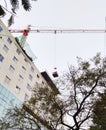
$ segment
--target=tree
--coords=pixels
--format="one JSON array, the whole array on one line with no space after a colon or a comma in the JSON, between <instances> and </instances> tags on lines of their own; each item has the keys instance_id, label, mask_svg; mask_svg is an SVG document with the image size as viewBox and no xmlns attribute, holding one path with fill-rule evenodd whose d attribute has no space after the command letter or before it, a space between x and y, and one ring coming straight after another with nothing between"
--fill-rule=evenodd
<instances>
[{"instance_id":1,"label":"tree","mask_svg":"<svg viewBox=\"0 0 106 130\"><path fill-rule=\"evenodd\" d=\"M105 130L106 128L106 90L104 93L99 95L100 97L95 103L93 111L93 124L90 128L90 130Z\"/></svg>"},{"instance_id":2,"label":"tree","mask_svg":"<svg viewBox=\"0 0 106 130\"><path fill-rule=\"evenodd\" d=\"M42 113L41 118L49 122L50 126L52 126L53 129L57 129L61 126L64 127L65 125L65 129L76 130L83 129L81 128L87 129L85 126L88 121L89 120L90 120L92 116L92 112L95 100L97 99L98 93L103 92L103 89L105 89L106 83L106 58L101 58L99 53L95 57L88 62L89 61L84 61L80 58L78 58L78 67L70 66L69 68L69 72L67 72L61 77L63 78L58 79L57 84L61 89L65 89L61 93L61 98L56 95L52 94L49 95L46 90L44 91L45 88L41 88L35 95L37 96L31 98L35 100L35 104L32 99L31 101L33 105L37 108L36 104L40 104L37 112L39 113L43 112ZM44 115L46 115L46 118L43 118ZM66 116L68 119L68 121L66 121ZM66 95L68 96L64 96L64 92ZM66 90L67 88L68 90L67 92ZM38 96L38 100L36 100L37 98ZM42 90L42 94L41 92ZM40 108L40 112L39 111Z\"/></svg>"},{"instance_id":3,"label":"tree","mask_svg":"<svg viewBox=\"0 0 106 130\"><path fill-rule=\"evenodd\" d=\"M106 86L106 58L101 58L100 54L97 54L97 55L88 61L84 61L80 58L78 58L78 65L77 67L73 66L69 66L69 72L66 72L63 76L58 79L57 79L56 83L59 89L60 93L61 94L57 94L54 92L50 90L48 86L42 86L38 85L38 87L35 87L33 91L33 95L31 99L27 102L24 104L23 108L45 127L49 130L80 130L85 129L85 130L91 125L92 113L94 106L95 101L99 99L99 98L98 94L102 94L103 93Z\"/></svg>"},{"instance_id":4,"label":"tree","mask_svg":"<svg viewBox=\"0 0 106 130\"><path fill-rule=\"evenodd\" d=\"M10 0L11 7L11 11L8 10L7 6L7 2L8 1L4 0L5 4L5 6L0 5L0 16L4 16L5 15L5 11L10 13L11 15L8 21L8 26L12 26L11 25L14 21L14 17L16 14L17 9L19 9L19 5L21 4L25 11L30 11L31 10L31 6L30 2L33 1L37 1L35 0L20 0L22 1L16 0Z\"/></svg>"},{"instance_id":5,"label":"tree","mask_svg":"<svg viewBox=\"0 0 106 130\"><path fill-rule=\"evenodd\" d=\"M37 119L35 119L27 112L21 107L15 107L12 109L8 109L5 115L5 116L0 119L0 129L3 130L41 130L40 126L36 120Z\"/></svg>"}]
</instances>

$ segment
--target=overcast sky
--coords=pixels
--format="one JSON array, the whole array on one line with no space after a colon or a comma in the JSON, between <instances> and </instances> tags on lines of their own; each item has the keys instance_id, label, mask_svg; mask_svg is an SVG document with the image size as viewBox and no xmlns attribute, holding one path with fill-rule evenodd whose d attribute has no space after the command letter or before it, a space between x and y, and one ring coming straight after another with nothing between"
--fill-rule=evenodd
<instances>
[{"instance_id":1,"label":"overcast sky","mask_svg":"<svg viewBox=\"0 0 106 130\"><path fill-rule=\"evenodd\" d=\"M20 10L15 18L15 22L13 26L10 28L20 29L27 28L25 27L29 24L33 26L32 29L105 29L106 25L105 21L106 13L106 1L104 0L39 0L36 2L32 2L32 10L28 13L26 12L22 9ZM50 75L52 74L54 66L55 67L57 67L59 73L60 73L68 69L68 65L72 64L75 65L76 63L76 56L81 57L85 59L92 58L98 52L102 52L100 53L104 56L106 52L105 48L106 44L106 34L98 34L92 33L88 34L84 33L80 34L78 33L64 34L46 34L30 33L27 39L27 41L29 44L32 50L37 57L37 58L34 63L35 63L40 71L47 70ZM5 19L4 22L6 23Z\"/></svg>"}]
</instances>

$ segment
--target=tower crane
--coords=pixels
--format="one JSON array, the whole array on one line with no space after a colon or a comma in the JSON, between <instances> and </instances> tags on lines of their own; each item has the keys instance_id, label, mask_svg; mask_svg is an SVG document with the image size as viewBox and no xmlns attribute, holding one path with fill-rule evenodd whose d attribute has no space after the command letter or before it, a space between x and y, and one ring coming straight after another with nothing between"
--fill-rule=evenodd
<instances>
[{"instance_id":1,"label":"tower crane","mask_svg":"<svg viewBox=\"0 0 106 130\"><path fill-rule=\"evenodd\" d=\"M20 42L22 47L24 47L25 42L27 37L30 31L30 33L53 33L55 33L53 34L62 33L106 33L106 30L104 29L31 29L31 25L28 25L26 29L10 29L9 31L12 33L23 33L22 37Z\"/></svg>"},{"instance_id":2,"label":"tower crane","mask_svg":"<svg viewBox=\"0 0 106 130\"><path fill-rule=\"evenodd\" d=\"M10 29L9 31L12 33L22 33L22 36L19 42L22 48L24 47L27 37L30 31L31 34L32 33L55 33L53 34L62 33L106 33L106 30L104 29L31 29L31 25L28 25L26 29ZM58 77L58 73L56 69L56 68L55 66L54 71L52 74L54 78Z\"/></svg>"}]
</instances>

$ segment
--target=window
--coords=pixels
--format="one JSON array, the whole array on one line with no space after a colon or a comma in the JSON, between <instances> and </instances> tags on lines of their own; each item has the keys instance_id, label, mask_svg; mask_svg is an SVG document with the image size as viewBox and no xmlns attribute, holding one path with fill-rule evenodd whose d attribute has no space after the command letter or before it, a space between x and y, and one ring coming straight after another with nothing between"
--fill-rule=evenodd
<instances>
[{"instance_id":1,"label":"window","mask_svg":"<svg viewBox=\"0 0 106 130\"><path fill-rule=\"evenodd\" d=\"M28 61L25 57L24 61L27 63Z\"/></svg>"},{"instance_id":2,"label":"window","mask_svg":"<svg viewBox=\"0 0 106 130\"><path fill-rule=\"evenodd\" d=\"M18 79L21 83L23 81L23 77L20 75L19 74L19 79Z\"/></svg>"},{"instance_id":3,"label":"window","mask_svg":"<svg viewBox=\"0 0 106 130\"><path fill-rule=\"evenodd\" d=\"M16 51L18 55L21 53L19 49L16 50Z\"/></svg>"},{"instance_id":4,"label":"window","mask_svg":"<svg viewBox=\"0 0 106 130\"><path fill-rule=\"evenodd\" d=\"M15 70L15 69L11 64L9 67L9 71L13 73Z\"/></svg>"},{"instance_id":5,"label":"window","mask_svg":"<svg viewBox=\"0 0 106 130\"><path fill-rule=\"evenodd\" d=\"M4 83L8 83L6 84L10 83L11 79L7 76L6 76L4 81L6 82Z\"/></svg>"},{"instance_id":6,"label":"window","mask_svg":"<svg viewBox=\"0 0 106 130\"><path fill-rule=\"evenodd\" d=\"M37 73L37 78L39 78L39 75Z\"/></svg>"},{"instance_id":7,"label":"window","mask_svg":"<svg viewBox=\"0 0 106 130\"><path fill-rule=\"evenodd\" d=\"M32 66L31 68L31 72L34 72L34 68Z\"/></svg>"},{"instance_id":8,"label":"window","mask_svg":"<svg viewBox=\"0 0 106 130\"><path fill-rule=\"evenodd\" d=\"M41 87L42 85L40 83L36 82L35 85L37 87Z\"/></svg>"},{"instance_id":9,"label":"window","mask_svg":"<svg viewBox=\"0 0 106 130\"><path fill-rule=\"evenodd\" d=\"M0 32L2 32L2 30L3 30L1 26L0 27Z\"/></svg>"},{"instance_id":10,"label":"window","mask_svg":"<svg viewBox=\"0 0 106 130\"><path fill-rule=\"evenodd\" d=\"M18 61L18 60L14 55L13 60L16 64Z\"/></svg>"},{"instance_id":11,"label":"window","mask_svg":"<svg viewBox=\"0 0 106 130\"><path fill-rule=\"evenodd\" d=\"M4 58L0 53L0 62L2 62Z\"/></svg>"},{"instance_id":12,"label":"window","mask_svg":"<svg viewBox=\"0 0 106 130\"><path fill-rule=\"evenodd\" d=\"M31 87L28 83L26 87L30 92L31 88Z\"/></svg>"},{"instance_id":13,"label":"window","mask_svg":"<svg viewBox=\"0 0 106 130\"><path fill-rule=\"evenodd\" d=\"M20 94L18 93L20 93L20 89L17 85L16 88L16 93Z\"/></svg>"},{"instance_id":14,"label":"window","mask_svg":"<svg viewBox=\"0 0 106 130\"><path fill-rule=\"evenodd\" d=\"M29 75L29 79L32 81L33 78L32 75Z\"/></svg>"},{"instance_id":15,"label":"window","mask_svg":"<svg viewBox=\"0 0 106 130\"><path fill-rule=\"evenodd\" d=\"M26 69L23 65L22 67L22 71L25 72L26 70Z\"/></svg>"},{"instance_id":16,"label":"window","mask_svg":"<svg viewBox=\"0 0 106 130\"><path fill-rule=\"evenodd\" d=\"M9 49L8 48L5 44L3 47L3 50L6 52L8 52Z\"/></svg>"},{"instance_id":17,"label":"window","mask_svg":"<svg viewBox=\"0 0 106 130\"><path fill-rule=\"evenodd\" d=\"M26 101L28 101L29 97L27 94L25 94L24 99Z\"/></svg>"},{"instance_id":18,"label":"window","mask_svg":"<svg viewBox=\"0 0 106 130\"><path fill-rule=\"evenodd\" d=\"M44 85L44 81L42 81L43 86Z\"/></svg>"},{"instance_id":19,"label":"window","mask_svg":"<svg viewBox=\"0 0 106 130\"><path fill-rule=\"evenodd\" d=\"M9 38L8 37L7 41L10 45L12 42L13 41Z\"/></svg>"}]
</instances>

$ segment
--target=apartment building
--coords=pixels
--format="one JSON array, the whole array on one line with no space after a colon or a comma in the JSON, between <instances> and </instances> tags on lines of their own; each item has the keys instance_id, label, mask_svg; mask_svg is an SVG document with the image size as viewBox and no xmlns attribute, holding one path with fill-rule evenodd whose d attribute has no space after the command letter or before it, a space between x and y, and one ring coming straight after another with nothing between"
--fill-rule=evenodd
<instances>
[{"instance_id":1,"label":"apartment building","mask_svg":"<svg viewBox=\"0 0 106 130\"><path fill-rule=\"evenodd\" d=\"M46 85L44 84L48 84L51 88L55 88L56 90L56 86L53 83L49 76L46 72L40 73L39 71L31 59L29 55L27 55L27 54L19 44L3 23L4 22L0 21L0 115L2 115L8 107L10 107L14 105L18 105L23 103L23 102L28 100L31 96L33 87L35 87L39 84Z\"/></svg>"}]
</instances>

